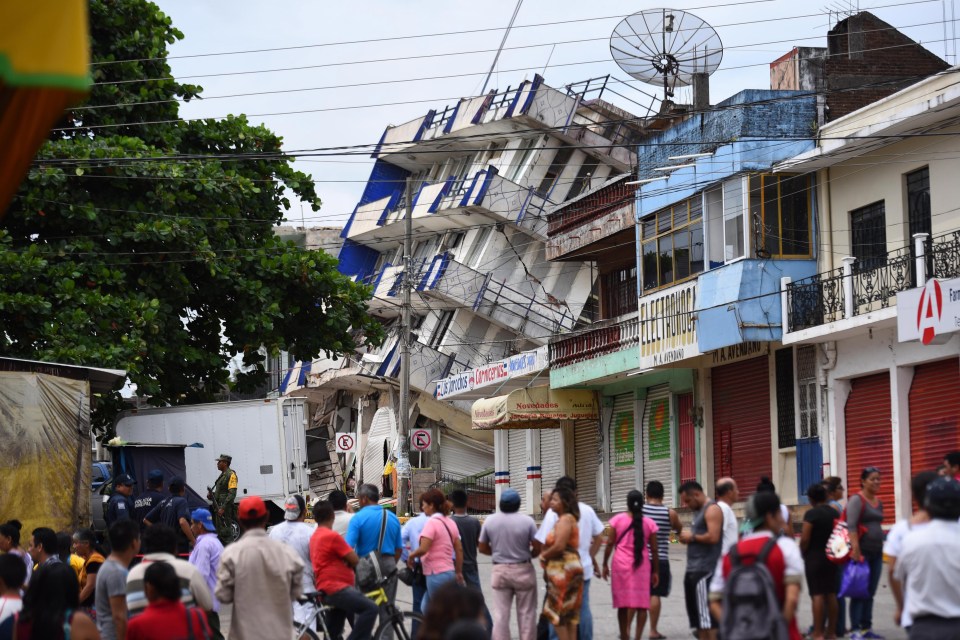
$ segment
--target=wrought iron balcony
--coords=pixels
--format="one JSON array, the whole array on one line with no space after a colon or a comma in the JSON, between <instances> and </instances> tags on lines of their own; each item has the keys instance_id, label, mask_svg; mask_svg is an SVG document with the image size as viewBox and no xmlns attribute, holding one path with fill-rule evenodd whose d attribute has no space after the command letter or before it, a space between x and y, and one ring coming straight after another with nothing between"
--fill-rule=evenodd
<instances>
[{"instance_id":1,"label":"wrought iron balcony","mask_svg":"<svg viewBox=\"0 0 960 640\"><path fill-rule=\"evenodd\" d=\"M861 267L854 258L845 258L841 268L792 282L785 282L785 303L788 321L786 331L794 332L892 307L896 304L896 294L914 287L928 277L949 278L960 276L960 229L931 239L918 238L913 251L906 247L891 251L880 260L872 259L867 267Z\"/></svg>"},{"instance_id":2,"label":"wrought iron balcony","mask_svg":"<svg viewBox=\"0 0 960 640\"><path fill-rule=\"evenodd\" d=\"M561 367L593 359L607 354L630 349L637 349L639 344L639 320L636 312L629 315L592 324L589 328L578 332L555 337L549 344L549 359L551 367Z\"/></svg>"}]
</instances>

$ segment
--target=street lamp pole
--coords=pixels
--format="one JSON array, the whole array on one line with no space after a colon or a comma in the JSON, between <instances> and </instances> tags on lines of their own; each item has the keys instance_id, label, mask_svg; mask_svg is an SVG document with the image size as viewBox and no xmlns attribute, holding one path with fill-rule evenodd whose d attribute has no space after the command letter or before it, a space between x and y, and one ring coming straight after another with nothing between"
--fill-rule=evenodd
<instances>
[{"instance_id":1,"label":"street lamp pole","mask_svg":"<svg viewBox=\"0 0 960 640\"><path fill-rule=\"evenodd\" d=\"M405 188L406 209L404 230L401 323L401 369L400 373L399 430L400 450L396 467L398 479L397 496L397 516L406 515L409 511L409 486L411 471L409 459L410 441L409 409L410 387L411 288L413 284L412 237L412 179L407 176Z\"/></svg>"}]
</instances>

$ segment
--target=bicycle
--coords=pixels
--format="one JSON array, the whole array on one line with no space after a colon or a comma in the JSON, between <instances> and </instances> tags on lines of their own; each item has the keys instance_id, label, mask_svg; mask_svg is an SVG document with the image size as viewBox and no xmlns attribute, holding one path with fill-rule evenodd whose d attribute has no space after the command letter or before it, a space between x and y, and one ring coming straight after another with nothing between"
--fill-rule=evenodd
<instances>
[{"instance_id":1,"label":"bicycle","mask_svg":"<svg viewBox=\"0 0 960 640\"><path fill-rule=\"evenodd\" d=\"M396 640L414 640L414 626L423 623L421 614L410 611L402 611L389 601L385 589L388 579L384 577L377 589L363 594L374 602L382 611L386 612L387 618L379 623L372 637L376 640L388 640L392 637ZM316 610L308 621L294 623L294 640L340 640L332 635L327 626L325 613L335 608L324 603L325 594L321 592L312 592L303 595L298 601L302 604L313 604ZM321 635L312 627L319 621Z\"/></svg>"}]
</instances>

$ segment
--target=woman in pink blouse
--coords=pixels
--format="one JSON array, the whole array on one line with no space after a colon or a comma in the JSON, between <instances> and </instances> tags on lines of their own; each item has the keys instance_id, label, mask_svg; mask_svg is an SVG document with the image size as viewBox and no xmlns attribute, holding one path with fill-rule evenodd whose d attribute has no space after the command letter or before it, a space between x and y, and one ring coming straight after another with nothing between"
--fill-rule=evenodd
<instances>
[{"instance_id":1,"label":"woman in pink blouse","mask_svg":"<svg viewBox=\"0 0 960 640\"><path fill-rule=\"evenodd\" d=\"M619 513L608 522L613 532L608 538L603 561L603 578L611 581L613 605L618 611L620 638L624 640L630 638L630 629L635 616L637 620L636 638L641 638L650 604L651 588L657 586L659 578L659 558L656 534L659 528L653 520L642 515L644 502L643 493L633 489L627 496L628 513ZM612 571L610 565L610 555L614 555Z\"/></svg>"},{"instance_id":2,"label":"woman in pink blouse","mask_svg":"<svg viewBox=\"0 0 960 640\"><path fill-rule=\"evenodd\" d=\"M421 511L429 517L420 535L419 547L408 556L407 565L413 570L415 559L420 558L426 582L426 593L423 598L421 610L427 612L427 604L432 593L444 583L455 580L463 586L464 580L462 572L463 554L459 531L455 523L446 517L446 498L439 489L430 489L420 496Z\"/></svg>"}]
</instances>

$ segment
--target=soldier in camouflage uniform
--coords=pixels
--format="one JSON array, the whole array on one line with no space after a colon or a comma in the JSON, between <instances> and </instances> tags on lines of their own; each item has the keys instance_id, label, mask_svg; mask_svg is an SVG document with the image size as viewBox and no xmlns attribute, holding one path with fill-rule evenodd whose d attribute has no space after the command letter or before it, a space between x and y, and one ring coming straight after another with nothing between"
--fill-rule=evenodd
<instances>
[{"instance_id":1,"label":"soldier in camouflage uniform","mask_svg":"<svg viewBox=\"0 0 960 640\"><path fill-rule=\"evenodd\" d=\"M229 466L232 461L232 457L222 453L217 459L217 467L221 474L208 494L213 503L212 513L219 538L224 545L236 540L239 531L236 515L236 506L235 502L238 484L237 474Z\"/></svg>"}]
</instances>

